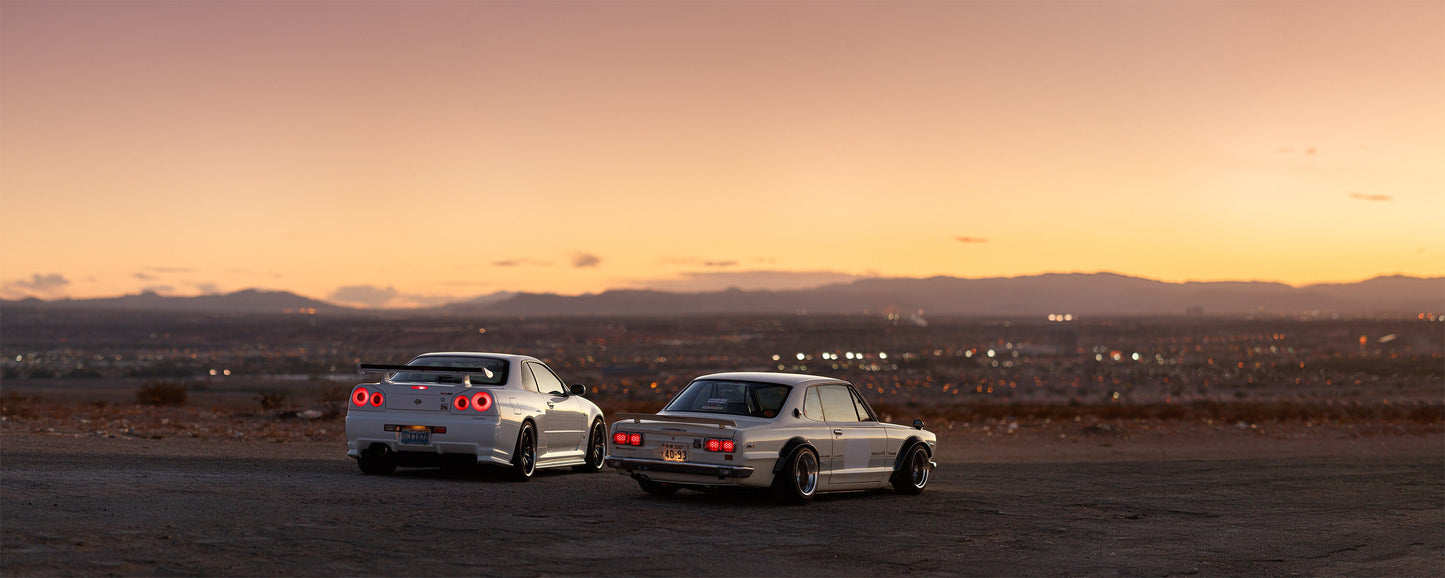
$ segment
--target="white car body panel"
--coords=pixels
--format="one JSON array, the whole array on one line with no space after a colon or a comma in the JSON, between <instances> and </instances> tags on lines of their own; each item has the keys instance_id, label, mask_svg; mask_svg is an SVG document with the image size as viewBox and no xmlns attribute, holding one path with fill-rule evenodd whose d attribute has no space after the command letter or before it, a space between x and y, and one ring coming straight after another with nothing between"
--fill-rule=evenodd
<instances>
[{"instance_id":1,"label":"white car body panel","mask_svg":"<svg viewBox=\"0 0 1445 578\"><path fill-rule=\"evenodd\" d=\"M532 422L537 430L536 468L586 465L590 425L604 420L601 410L588 399L569 393L553 394L537 392L530 377L533 366L547 367L538 358L520 355L464 352L424 353L407 364L425 366L428 359L483 358L506 362L505 382L497 384L444 383L399 371L388 371L380 382L360 384L354 388L345 421L349 457L360 460L364 451L386 449L400 466L439 466L441 456L470 456L480 465L511 466L523 422ZM483 391L491 395L493 406L485 411L456 408L457 395L471 396ZM424 440L405 440L398 426L423 426L431 430ZM384 399L380 406L356 401L360 391L380 392Z\"/></svg>"},{"instance_id":2,"label":"white car body panel","mask_svg":"<svg viewBox=\"0 0 1445 578\"><path fill-rule=\"evenodd\" d=\"M788 385L791 389L773 417L665 409L657 414L620 414L609 430L607 465L641 482L696 489L733 487L766 488L773 486L775 468L799 442L815 450L819 463L818 492L888 488L900 466L900 453L922 443L931 458L937 436L923 429L869 420L835 421L817 419L804 412L804 398L809 387L845 387L856 395L856 389L842 380L794 374L737 372L707 375L696 378L693 383L708 381ZM733 440L734 452L709 452L703 447L708 439ZM685 445L685 461L670 461L663 456L663 444ZM618 444L612 437L620 432L642 434L642 445ZM856 396L871 419L872 411ZM669 407L683 395L681 391Z\"/></svg>"}]
</instances>

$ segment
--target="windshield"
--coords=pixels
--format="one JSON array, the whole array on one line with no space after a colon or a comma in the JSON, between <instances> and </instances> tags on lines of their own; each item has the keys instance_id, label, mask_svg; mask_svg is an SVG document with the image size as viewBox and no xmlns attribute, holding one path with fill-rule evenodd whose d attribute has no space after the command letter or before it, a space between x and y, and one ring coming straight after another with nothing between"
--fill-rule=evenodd
<instances>
[{"instance_id":1,"label":"windshield","mask_svg":"<svg viewBox=\"0 0 1445 578\"><path fill-rule=\"evenodd\" d=\"M419 357L407 363L408 366L418 366L469 369L476 369L480 372L465 374L470 376L470 383L474 385L499 385L506 382L507 376L508 362L503 359L481 357L436 356L432 357ZM391 376L390 381L422 382L452 384L463 384L464 374L446 374L398 372Z\"/></svg>"},{"instance_id":2,"label":"windshield","mask_svg":"<svg viewBox=\"0 0 1445 578\"><path fill-rule=\"evenodd\" d=\"M791 388L785 385L737 381L699 380L691 383L665 407L663 411L683 411L773 418L780 412Z\"/></svg>"}]
</instances>

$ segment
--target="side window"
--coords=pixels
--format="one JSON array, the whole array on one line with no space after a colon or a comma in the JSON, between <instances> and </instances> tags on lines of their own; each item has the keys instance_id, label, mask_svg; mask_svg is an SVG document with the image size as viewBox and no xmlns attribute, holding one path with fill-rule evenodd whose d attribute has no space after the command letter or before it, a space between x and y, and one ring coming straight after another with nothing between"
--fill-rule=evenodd
<instances>
[{"instance_id":1,"label":"side window","mask_svg":"<svg viewBox=\"0 0 1445 578\"><path fill-rule=\"evenodd\" d=\"M822 406L817 387L809 387L806 392L804 403L804 414L809 418L818 421L825 421Z\"/></svg>"},{"instance_id":2,"label":"side window","mask_svg":"<svg viewBox=\"0 0 1445 578\"><path fill-rule=\"evenodd\" d=\"M855 389L849 388L853 398L857 415L859 416L860 421L876 421L876 417L872 414L871 410Z\"/></svg>"},{"instance_id":3,"label":"side window","mask_svg":"<svg viewBox=\"0 0 1445 578\"><path fill-rule=\"evenodd\" d=\"M831 385L818 387L825 416L829 422L860 422L854 399L847 386Z\"/></svg>"},{"instance_id":4,"label":"side window","mask_svg":"<svg viewBox=\"0 0 1445 578\"><path fill-rule=\"evenodd\" d=\"M526 391L537 392L538 390L536 381L533 376L530 362L521 366L522 369L519 373L521 380L522 389Z\"/></svg>"},{"instance_id":5,"label":"side window","mask_svg":"<svg viewBox=\"0 0 1445 578\"><path fill-rule=\"evenodd\" d=\"M558 378L545 366L539 364L531 363L528 365L532 370L538 391L544 394L557 395L566 395L566 388L562 381Z\"/></svg>"}]
</instances>

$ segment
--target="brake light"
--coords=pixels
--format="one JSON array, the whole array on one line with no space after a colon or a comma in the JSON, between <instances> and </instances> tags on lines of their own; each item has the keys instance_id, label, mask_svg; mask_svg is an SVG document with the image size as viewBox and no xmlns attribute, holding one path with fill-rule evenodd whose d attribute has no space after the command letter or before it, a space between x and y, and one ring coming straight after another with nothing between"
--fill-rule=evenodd
<instances>
[{"instance_id":1,"label":"brake light","mask_svg":"<svg viewBox=\"0 0 1445 578\"><path fill-rule=\"evenodd\" d=\"M493 403L493 399L490 393L483 391L475 393L471 397L471 402L472 408L480 412L484 412L491 408Z\"/></svg>"},{"instance_id":2,"label":"brake light","mask_svg":"<svg viewBox=\"0 0 1445 578\"><path fill-rule=\"evenodd\" d=\"M353 393L352 400L353 404L359 407L365 406L370 395L366 388L357 388Z\"/></svg>"},{"instance_id":3,"label":"brake light","mask_svg":"<svg viewBox=\"0 0 1445 578\"><path fill-rule=\"evenodd\" d=\"M735 449L735 442L731 440L718 439L714 438L710 438L705 441L705 449L710 452L721 452L732 453Z\"/></svg>"},{"instance_id":4,"label":"brake light","mask_svg":"<svg viewBox=\"0 0 1445 578\"><path fill-rule=\"evenodd\" d=\"M429 386L421 385L413 385L410 389L417 390L427 390Z\"/></svg>"},{"instance_id":5,"label":"brake light","mask_svg":"<svg viewBox=\"0 0 1445 578\"><path fill-rule=\"evenodd\" d=\"M372 392L370 396L370 404L374 407L379 407L383 404L384 400L384 396L381 392L377 391L378 392Z\"/></svg>"},{"instance_id":6,"label":"brake light","mask_svg":"<svg viewBox=\"0 0 1445 578\"><path fill-rule=\"evenodd\" d=\"M613 435L613 443L617 445L622 445L641 446L643 441L642 434L638 433L618 432Z\"/></svg>"},{"instance_id":7,"label":"brake light","mask_svg":"<svg viewBox=\"0 0 1445 578\"><path fill-rule=\"evenodd\" d=\"M454 401L454 406L456 410L462 411L466 410L470 406L470 402L469 398L464 395L458 395Z\"/></svg>"}]
</instances>

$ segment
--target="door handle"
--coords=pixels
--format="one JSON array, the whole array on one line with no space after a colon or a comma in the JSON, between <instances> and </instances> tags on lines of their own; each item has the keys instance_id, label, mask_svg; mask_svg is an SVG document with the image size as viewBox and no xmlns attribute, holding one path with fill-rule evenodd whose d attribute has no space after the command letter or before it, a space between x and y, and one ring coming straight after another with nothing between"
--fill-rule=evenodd
<instances>
[{"instance_id":1,"label":"door handle","mask_svg":"<svg viewBox=\"0 0 1445 578\"><path fill-rule=\"evenodd\" d=\"M555 404L551 402L548 402L547 405L549 409L554 408L555 406Z\"/></svg>"},{"instance_id":2,"label":"door handle","mask_svg":"<svg viewBox=\"0 0 1445 578\"><path fill-rule=\"evenodd\" d=\"M844 431L840 429L836 429L832 432L836 435L843 435Z\"/></svg>"}]
</instances>

